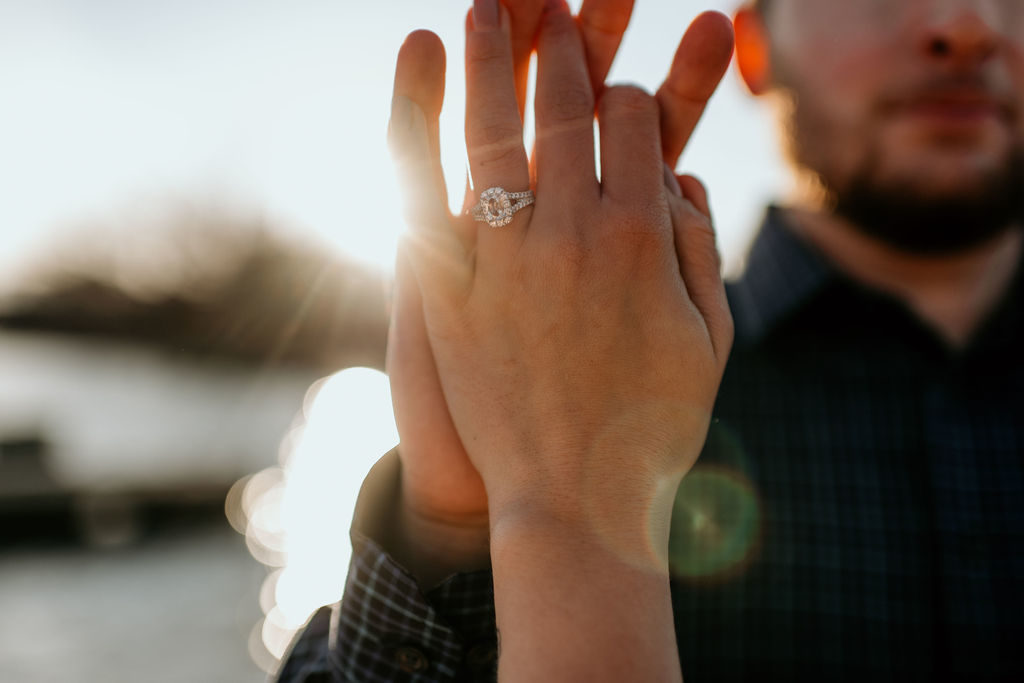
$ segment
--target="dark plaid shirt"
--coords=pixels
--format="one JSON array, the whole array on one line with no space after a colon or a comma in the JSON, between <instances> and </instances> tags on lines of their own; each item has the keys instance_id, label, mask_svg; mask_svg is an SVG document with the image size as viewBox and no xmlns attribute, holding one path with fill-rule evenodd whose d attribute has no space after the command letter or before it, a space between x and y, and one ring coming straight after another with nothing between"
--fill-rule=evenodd
<instances>
[{"instance_id":1,"label":"dark plaid shirt","mask_svg":"<svg viewBox=\"0 0 1024 683\"><path fill-rule=\"evenodd\" d=\"M785 227L780 212L772 209L751 252L744 277L728 288L738 333L703 456L681 486L673 515L671 553L673 607L683 673L687 681L810 680L819 681L1024 680L1024 366L1021 362L1024 279L1019 271L1006 298L965 350L952 350L900 302L847 280ZM490 573L457 575L423 596L412 579L364 534L355 531L353 561L343 602L318 614L285 663L281 681L430 681L489 680L494 672L494 613ZM393 491L375 494L381 510ZM397 466L380 476L397 480Z\"/></svg>"}]
</instances>

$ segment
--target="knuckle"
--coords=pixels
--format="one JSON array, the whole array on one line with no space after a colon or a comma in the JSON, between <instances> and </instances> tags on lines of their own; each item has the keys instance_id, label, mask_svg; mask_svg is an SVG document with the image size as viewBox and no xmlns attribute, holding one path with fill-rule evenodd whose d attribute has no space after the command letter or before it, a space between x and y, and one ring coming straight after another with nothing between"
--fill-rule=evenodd
<instances>
[{"instance_id":1,"label":"knuckle","mask_svg":"<svg viewBox=\"0 0 1024 683\"><path fill-rule=\"evenodd\" d=\"M492 70L494 68L504 68L511 60L508 46L493 38L494 34L473 33L467 41L466 46L466 61L471 68L476 69Z\"/></svg>"},{"instance_id":2,"label":"knuckle","mask_svg":"<svg viewBox=\"0 0 1024 683\"><path fill-rule=\"evenodd\" d=\"M702 238L707 241L713 249L716 239L716 234L711 219L702 213L694 209L689 219L690 229L699 232Z\"/></svg>"},{"instance_id":3,"label":"knuckle","mask_svg":"<svg viewBox=\"0 0 1024 683\"><path fill-rule=\"evenodd\" d=\"M637 86L620 85L607 88L602 98L602 108L606 115L651 117L658 118L658 107L654 96Z\"/></svg>"},{"instance_id":4,"label":"knuckle","mask_svg":"<svg viewBox=\"0 0 1024 683\"><path fill-rule=\"evenodd\" d=\"M538 94L540 98L537 109L537 118L544 123L578 124L590 127L592 125L594 106L592 94L588 83L582 82L562 88L546 96Z\"/></svg>"},{"instance_id":5,"label":"knuckle","mask_svg":"<svg viewBox=\"0 0 1024 683\"><path fill-rule=\"evenodd\" d=\"M628 211L622 211L617 220L617 231L632 238L646 243L649 237L655 236L663 240L668 236L670 220L663 206L659 204L632 206Z\"/></svg>"},{"instance_id":6,"label":"knuckle","mask_svg":"<svg viewBox=\"0 0 1024 683\"><path fill-rule=\"evenodd\" d=\"M590 250L582 236L571 230L566 231L546 237L544 249L543 269L553 277L545 287L546 291L543 295L548 296L560 291L572 289L579 280L585 276L587 266L591 259Z\"/></svg>"},{"instance_id":7,"label":"knuckle","mask_svg":"<svg viewBox=\"0 0 1024 683\"><path fill-rule=\"evenodd\" d=\"M673 210L677 221L681 222L684 229L700 234L703 238L708 239L713 246L717 239L712 218L701 211L691 202L685 199L673 200Z\"/></svg>"},{"instance_id":8,"label":"knuckle","mask_svg":"<svg viewBox=\"0 0 1024 683\"><path fill-rule=\"evenodd\" d=\"M628 4L623 3L619 4L608 4L592 9L584 8L579 15L581 24L587 29L614 38L619 38L628 26L631 12Z\"/></svg>"},{"instance_id":9,"label":"knuckle","mask_svg":"<svg viewBox=\"0 0 1024 683\"><path fill-rule=\"evenodd\" d=\"M553 259L568 273L576 273L581 270L588 259L589 251L583 241L574 233L566 233L555 239L550 252Z\"/></svg>"},{"instance_id":10,"label":"knuckle","mask_svg":"<svg viewBox=\"0 0 1024 683\"><path fill-rule=\"evenodd\" d=\"M513 144L496 144L475 148L471 153L471 157L475 162L475 166L482 171L493 168L502 169L508 169L518 165L525 167L526 162L521 144Z\"/></svg>"},{"instance_id":11,"label":"knuckle","mask_svg":"<svg viewBox=\"0 0 1024 683\"><path fill-rule=\"evenodd\" d=\"M691 248L687 250L687 260L703 273L707 273L709 278L721 278L722 260L716 244L715 234L710 228L707 221L701 221L687 226L683 229L691 232L690 239Z\"/></svg>"},{"instance_id":12,"label":"knuckle","mask_svg":"<svg viewBox=\"0 0 1024 683\"><path fill-rule=\"evenodd\" d=\"M671 74L669 79L665 81L659 89L659 93L668 106L690 106L701 107L705 106L710 96L693 92L691 84L680 79L672 78Z\"/></svg>"},{"instance_id":13,"label":"knuckle","mask_svg":"<svg viewBox=\"0 0 1024 683\"><path fill-rule=\"evenodd\" d=\"M702 250L709 263L709 265L716 273L720 272L722 263L721 256L717 247L717 237L711 222L706 217L702 217L695 221L693 227L700 235L700 243L703 248Z\"/></svg>"},{"instance_id":14,"label":"knuckle","mask_svg":"<svg viewBox=\"0 0 1024 683\"><path fill-rule=\"evenodd\" d=\"M479 147L485 148L492 147L506 147L518 142L521 138L520 130L504 121L490 121L469 127L470 146L474 148Z\"/></svg>"},{"instance_id":15,"label":"knuckle","mask_svg":"<svg viewBox=\"0 0 1024 683\"><path fill-rule=\"evenodd\" d=\"M621 211L614 213L607 229L599 232L603 240L603 249L615 254L633 270L647 271L653 263L659 262L672 247L671 232L667 225L667 216L655 206L649 207L636 207L628 211Z\"/></svg>"},{"instance_id":16,"label":"knuckle","mask_svg":"<svg viewBox=\"0 0 1024 683\"><path fill-rule=\"evenodd\" d=\"M522 147L521 129L503 122L496 122L471 127L468 133L468 146L471 157L483 165L488 165L508 163L519 161L524 153Z\"/></svg>"},{"instance_id":17,"label":"knuckle","mask_svg":"<svg viewBox=\"0 0 1024 683\"><path fill-rule=\"evenodd\" d=\"M555 44L565 41L573 41L578 40L577 26L568 9L564 8L553 11L545 11L542 19L541 32L541 40Z\"/></svg>"}]
</instances>

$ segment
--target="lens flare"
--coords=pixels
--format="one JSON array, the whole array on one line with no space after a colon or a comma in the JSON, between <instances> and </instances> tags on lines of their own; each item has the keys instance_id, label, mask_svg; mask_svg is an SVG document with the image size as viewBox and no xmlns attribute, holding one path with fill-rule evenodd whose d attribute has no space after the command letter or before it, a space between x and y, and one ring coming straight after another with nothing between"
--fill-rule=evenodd
<instances>
[{"instance_id":1,"label":"lens flare","mask_svg":"<svg viewBox=\"0 0 1024 683\"><path fill-rule=\"evenodd\" d=\"M743 569L753 556L758 545L761 522L761 513L759 500L750 482L738 471L722 467L697 465L684 479L678 490L672 518L670 550L670 570L674 578L685 580L709 580L728 577Z\"/></svg>"},{"instance_id":2,"label":"lens flare","mask_svg":"<svg viewBox=\"0 0 1024 683\"><path fill-rule=\"evenodd\" d=\"M398 442L387 377L378 371L354 367L312 385L303 406L303 420L283 438L280 453L281 467L270 467L242 480L233 487L225 507L234 526L245 530L247 545L255 558L272 569L265 579L260 592L260 605L265 617L255 628L249 644L254 662L271 673L294 637L317 608L341 599L351 552L348 533L359 488L371 466Z\"/></svg>"}]
</instances>

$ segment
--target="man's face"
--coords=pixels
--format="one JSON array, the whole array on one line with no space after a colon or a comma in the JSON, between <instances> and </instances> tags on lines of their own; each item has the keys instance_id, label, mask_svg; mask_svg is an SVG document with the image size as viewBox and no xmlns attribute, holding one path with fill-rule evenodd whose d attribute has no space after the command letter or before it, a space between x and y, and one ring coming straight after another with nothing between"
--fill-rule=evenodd
<instances>
[{"instance_id":1,"label":"man's face","mask_svg":"<svg viewBox=\"0 0 1024 683\"><path fill-rule=\"evenodd\" d=\"M776 84L792 99L789 126L790 152L798 164L815 172L837 202L837 210L879 237L911 251L951 251L981 241L1020 218L1024 205L1024 0L774 0L767 18Z\"/></svg>"}]
</instances>

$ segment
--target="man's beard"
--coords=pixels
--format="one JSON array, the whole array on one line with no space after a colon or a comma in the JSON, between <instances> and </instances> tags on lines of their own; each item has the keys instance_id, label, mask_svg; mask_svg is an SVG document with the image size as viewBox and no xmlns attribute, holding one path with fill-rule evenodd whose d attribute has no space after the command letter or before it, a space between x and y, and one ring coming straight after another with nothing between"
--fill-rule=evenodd
<instances>
[{"instance_id":1,"label":"man's beard","mask_svg":"<svg viewBox=\"0 0 1024 683\"><path fill-rule=\"evenodd\" d=\"M940 255L960 252L985 243L1014 226L1024 224L1024 149L1016 148L1002 168L995 172L975 191L941 195L926 195L909 183L882 183L876 180L875 165L869 161L841 190L829 184L828 179L819 175L820 180L832 199L834 212L850 222L860 231L904 252L923 255Z\"/></svg>"},{"instance_id":2,"label":"man's beard","mask_svg":"<svg viewBox=\"0 0 1024 683\"><path fill-rule=\"evenodd\" d=\"M923 255L939 255L960 252L985 243L1007 230L1024 225L1024 145L1017 144L1000 167L991 171L981 184L973 180L976 189L947 194L928 193L912 181L887 181L880 179L881 149L870 149L852 177L841 181L831 176L829 160L821 157L825 147L815 143L836 135L823 114L815 110L811 98L802 97L798 89L790 86L787 116L786 148L792 164L813 174L824 193L827 208L848 221L859 231L904 252Z\"/></svg>"}]
</instances>

